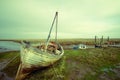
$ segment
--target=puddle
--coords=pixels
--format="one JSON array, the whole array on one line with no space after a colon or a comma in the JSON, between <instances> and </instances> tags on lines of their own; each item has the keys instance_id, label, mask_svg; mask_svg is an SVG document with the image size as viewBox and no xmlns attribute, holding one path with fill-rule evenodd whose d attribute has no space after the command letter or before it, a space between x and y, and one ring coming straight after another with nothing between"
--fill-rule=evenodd
<instances>
[{"instance_id":1,"label":"puddle","mask_svg":"<svg viewBox=\"0 0 120 80\"><path fill-rule=\"evenodd\" d=\"M12 78L7 76L4 72L0 72L0 80L15 80Z\"/></svg>"},{"instance_id":2,"label":"puddle","mask_svg":"<svg viewBox=\"0 0 120 80\"><path fill-rule=\"evenodd\" d=\"M7 76L7 74L1 71L3 68L4 70L4 66L6 66L6 65L8 61L9 60L4 60L0 62L0 76L0 80L15 80L12 78Z\"/></svg>"}]
</instances>

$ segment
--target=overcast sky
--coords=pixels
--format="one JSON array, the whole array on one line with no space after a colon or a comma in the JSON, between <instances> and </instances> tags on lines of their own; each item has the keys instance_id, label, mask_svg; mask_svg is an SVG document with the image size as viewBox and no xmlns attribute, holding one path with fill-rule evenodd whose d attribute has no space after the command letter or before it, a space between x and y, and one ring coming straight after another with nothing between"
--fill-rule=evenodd
<instances>
[{"instance_id":1,"label":"overcast sky","mask_svg":"<svg viewBox=\"0 0 120 80\"><path fill-rule=\"evenodd\" d=\"M112 38L120 38L120 0L0 0L0 39L20 39L24 38L25 39L33 39L37 38L39 39L43 38L47 38L49 29L50 29L55 13L57 10L59 12L58 17L58 38L94 38L95 34L96 35L99 37L103 36L102 35L107 38L107 36L111 37ZM54 34L54 29L53 32Z\"/></svg>"}]
</instances>

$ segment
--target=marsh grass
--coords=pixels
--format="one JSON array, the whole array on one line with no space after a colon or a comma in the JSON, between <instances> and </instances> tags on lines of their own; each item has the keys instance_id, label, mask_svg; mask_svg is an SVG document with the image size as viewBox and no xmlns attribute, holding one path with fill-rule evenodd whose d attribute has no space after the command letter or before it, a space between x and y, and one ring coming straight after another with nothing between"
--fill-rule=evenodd
<instances>
[{"instance_id":1,"label":"marsh grass","mask_svg":"<svg viewBox=\"0 0 120 80\"><path fill-rule=\"evenodd\" d=\"M17 56L16 52L17 53L16 51L12 51L10 52L6 52L0 53L0 61L3 59L9 59L15 56L16 54Z\"/></svg>"},{"instance_id":2,"label":"marsh grass","mask_svg":"<svg viewBox=\"0 0 120 80\"><path fill-rule=\"evenodd\" d=\"M120 55L120 49L118 48L96 48L94 49L78 50L66 50L66 54L65 55L67 56L66 61L67 61L66 70L67 68L66 72L67 76L66 80L80 80L78 79L83 80L107 80L104 78L109 78L109 80L118 79L120 79L120 77L119 77L115 75L120 75L120 74L117 74L113 71L120 62L120 57L119 59ZM72 74L70 70L74 70L72 72ZM72 76L76 76L77 77L72 77ZM69 65L72 64L72 66Z\"/></svg>"},{"instance_id":3,"label":"marsh grass","mask_svg":"<svg viewBox=\"0 0 120 80\"><path fill-rule=\"evenodd\" d=\"M28 75L25 80L120 80L120 48L113 48L107 47L109 48L96 48L92 49L76 50L65 50L65 52L64 57L52 66L48 67L43 69L37 70ZM19 57L18 57L10 63L3 71L10 75L8 76L12 76L14 77L18 67L19 63ZM20 52L9 52L11 53L0 54L0 60L7 59L14 56Z\"/></svg>"},{"instance_id":4,"label":"marsh grass","mask_svg":"<svg viewBox=\"0 0 120 80\"><path fill-rule=\"evenodd\" d=\"M10 51L12 52L1 53L0 55L1 59L0 57L0 62L4 61L5 60L9 61L8 62L16 56L18 56L16 58L9 63L8 64L2 71L6 73L7 73L7 75L11 77L15 77L18 67L20 61L19 52L15 51ZM4 65L3 64L3 66L4 66Z\"/></svg>"}]
</instances>

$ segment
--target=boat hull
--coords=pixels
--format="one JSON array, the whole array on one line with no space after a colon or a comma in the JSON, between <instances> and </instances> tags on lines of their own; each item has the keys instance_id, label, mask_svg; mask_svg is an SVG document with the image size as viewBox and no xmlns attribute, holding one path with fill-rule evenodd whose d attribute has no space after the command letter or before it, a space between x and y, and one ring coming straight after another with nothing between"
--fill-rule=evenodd
<instances>
[{"instance_id":1,"label":"boat hull","mask_svg":"<svg viewBox=\"0 0 120 80\"><path fill-rule=\"evenodd\" d=\"M47 67L54 64L56 62L63 56L64 52L62 46L60 46L60 50L58 50L56 51L60 54L53 54L52 52L52 54L47 51L42 51L36 48L32 47L26 47L22 46L20 54L21 58L21 63L20 63L18 71L16 76L16 80L21 80L25 78L28 74L35 70L45 67Z\"/></svg>"}]
</instances>

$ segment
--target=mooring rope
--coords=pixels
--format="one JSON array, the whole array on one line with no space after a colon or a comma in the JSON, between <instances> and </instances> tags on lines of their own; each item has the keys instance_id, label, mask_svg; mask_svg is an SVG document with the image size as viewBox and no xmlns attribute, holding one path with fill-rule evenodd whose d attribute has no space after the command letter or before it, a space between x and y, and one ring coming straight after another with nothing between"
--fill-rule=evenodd
<instances>
[{"instance_id":1,"label":"mooring rope","mask_svg":"<svg viewBox=\"0 0 120 80\"><path fill-rule=\"evenodd\" d=\"M6 66L16 58L17 58L18 54L14 57L4 65L2 66L1 70L5 68Z\"/></svg>"},{"instance_id":2,"label":"mooring rope","mask_svg":"<svg viewBox=\"0 0 120 80\"><path fill-rule=\"evenodd\" d=\"M59 72L55 70L54 65L52 65L52 68L56 76L59 80L62 80L62 78L58 76L61 74ZM53 78L54 78L54 77L53 76Z\"/></svg>"}]
</instances>

